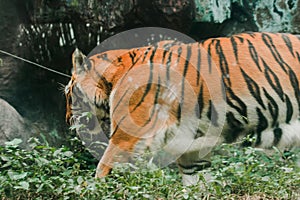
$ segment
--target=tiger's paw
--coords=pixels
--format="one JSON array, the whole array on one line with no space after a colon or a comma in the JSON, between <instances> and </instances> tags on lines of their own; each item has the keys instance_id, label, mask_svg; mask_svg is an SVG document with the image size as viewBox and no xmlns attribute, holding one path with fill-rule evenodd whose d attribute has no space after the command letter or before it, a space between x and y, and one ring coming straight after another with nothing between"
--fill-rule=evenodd
<instances>
[{"instance_id":1,"label":"tiger's paw","mask_svg":"<svg viewBox=\"0 0 300 200\"><path fill-rule=\"evenodd\" d=\"M106 176L111 172L112 168L112 167L109 166L104 164L99 163L97 168L96 171L95 178L102 178Z\"/></svg>"}]
</instances>

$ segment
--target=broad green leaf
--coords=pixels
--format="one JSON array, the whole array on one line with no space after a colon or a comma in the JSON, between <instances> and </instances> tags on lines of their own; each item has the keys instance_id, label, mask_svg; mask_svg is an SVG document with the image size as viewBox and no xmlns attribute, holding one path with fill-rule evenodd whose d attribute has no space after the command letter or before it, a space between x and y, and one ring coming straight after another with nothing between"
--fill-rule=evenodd
<instances>
[{"instance_id":1,"label":"broad green leaf","mask_svg":"<svg viewBox=\"0 0 300 200\"><path fill-rule=\"evenodd\" d=\"M26 172L20 174L16 172L10 171L9 170L8 174L11 180L17 180L22 179L26 177L28 173Z\"/></svg>"},{"instance_id":2,"label":"broad green leaf","mask_svg":"<svg viewBox=\"0 0 300 200\"><path fill-rule=\"evenodd\" d=\"M62 175L66 176L70 176L72 172L72 170L67 170L63 172Z\"/></svg>"},{"instance_id":3,"label":"broad green leaf","mask_svg":"<svg viewBox=\"0 0 300 200\"><path fill-rule=\"evenodd\" d=\"M8 162L1 166L0 168L4 168L9 167L12 165L12 162L8 161Z\"/></svg>"},{"instance_id":4,"label":"broad green leaf","mask_svg":"<svg viewBox=\"0 0 300 200\"><path fill-rule=\"evenodd\" d=\"M28 190L29 188L29 183L25 181L23 181L19 183L19 186L16 186L13 188L17 189L21 189Z\"/></svg>"},{"instance_id":5,"label":"broad green leaf","mask_svg":"<svg viewBox=\"0 0 300 200\"><path fill-rule=\"evenodd\" d=\"M5 162L10 161L10 158L6 156L0 156L0 157L2 161L7 161Z\"/></svg>"},{"instance_id":6,"label":"broad green leaf","mask_svg":"<svg viewBox=\"0 0 300 200\"><path fill-rule=\"evenodd\" d=\"M80 186L83 182L85 180L81 177L83 176L79 176L77 179L77 182Z\"/></svg>"},{"instance_id":7,"label":"broad green leaf","mask_svg":"<svg viewBox=\"0 0 300 200\"><path fill-rule=\"evenodd\" d=\"M21 142L22 144L22 140L18 138L13 139L12 141L6 142L5 143L6 146L18 146Z\"/></svg>"},{"instance_id":8,"label":"broad green leaf","mask_svg":"<svg viewBox=\"0 0 300 200\"><path fill-rule=\"evenodd\" d=\"M73 152L69 151L67 151L62 154L67 157L71 157L73 154Z\"/></svg>"},{"instance_id":9,"label":"broad green leaf","mask_svg":"<svg viewBox=\"0 0 300 200\"><path fill-rule=\"evenodd\" d=\"M35 159L38 165L38 166L42 166L48 164L49 162L47 159L40 157L41 158L37 158Z\"/></svg>"}]
</instances>

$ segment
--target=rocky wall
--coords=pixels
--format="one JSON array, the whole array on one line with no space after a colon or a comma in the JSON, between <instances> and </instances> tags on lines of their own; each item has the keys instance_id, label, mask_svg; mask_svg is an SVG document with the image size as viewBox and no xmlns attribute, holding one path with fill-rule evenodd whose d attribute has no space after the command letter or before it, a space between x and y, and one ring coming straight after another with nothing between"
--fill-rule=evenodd
<instances>
[{"instance_id":1,"label":"rocky wall","mask_svg":"<svg viewBox=\"0 0 300 200\"><path fill-rule=\"evenodd\" d=\"M204 23L206 22L219 24L224 23L229 20L235 20L240 21L239 17L244 19L243 23L250 23L255 25L256 29L255 31L280 32L284 32L299 33L300 29L300 0L221 0L195 0L196 13L195 18L195 22L200 23ZM237 29L233 25L232 29Z\"/></svg>"}]
</instances>

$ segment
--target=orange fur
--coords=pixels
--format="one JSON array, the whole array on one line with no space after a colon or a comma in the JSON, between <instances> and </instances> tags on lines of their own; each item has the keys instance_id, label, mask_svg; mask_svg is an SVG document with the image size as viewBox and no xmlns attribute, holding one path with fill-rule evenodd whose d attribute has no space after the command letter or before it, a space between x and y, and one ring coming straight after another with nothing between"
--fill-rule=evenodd
<instances>
[{"instance_id":1,"label":"orange fur","mask_svg":"<svg viewBox=\"0 0 300 200\"><path fill-rule=\"evenodd\" d=\"M73 57L74 72L67 91L67 121L71 118L72 112L70 99L73 89L79 83L81 92L87 97L92 105L105 103L109 105L109 110L104 111L111 117L111 136L109 145L98 166L96 177L102 177L108 174L113 167L113 163L126 161L142 142L144 149L154 146L163 148L169 142L174 142L175 146L170 152L179 157L178 162L183 172L203 158L195 158L195 153L211 146L202 141L229 142L237 141L242 137L249 134L258 138L254 146L269 148L273 145L283 148L300 145L299 126L299 118L300 46L299 37L289 34L249 33L228 37L209 39L200 43L188 44L181 44L170 41L164 41L153 46L124 50L114 50L95 55L80 63L85 58L77 52ZM179 141L186 138L189 144L181 144ZM212 132L206 133L212 126ZM265 139L267 135L271 135L270 139ZM293 137L294 143L288 143ZM197 150L197 145L204 146ZM194 155L189 157L185 155Z\"/></svg>"}]
</instances>

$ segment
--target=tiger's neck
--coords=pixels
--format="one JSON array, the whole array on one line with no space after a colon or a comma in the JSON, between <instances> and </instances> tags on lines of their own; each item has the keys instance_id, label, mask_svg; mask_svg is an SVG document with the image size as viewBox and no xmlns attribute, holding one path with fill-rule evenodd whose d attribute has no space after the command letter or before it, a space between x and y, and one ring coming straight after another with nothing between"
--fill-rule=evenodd
<instances>
[{"instance_id":1,"label":"tiger's neck","mask_svg":"<svg viewBox=\"0 0 300 200\"><path fill-rule=\"evenodd\" d=\"M127 75L130 71L131 70L135 69L140 66L149 63L149 58L147 55L147 51L149 51L149 47L144 47L142 48L136 49L126 50L122 52L116 52L116 54L115 58L102 74L108 82L112 84L112 89L115 87L118 82L119 81ZM155 56L158 57L160 53L156 52ZM142 73L141 76L143 76Z\"/></svg>"}]
</instances>

